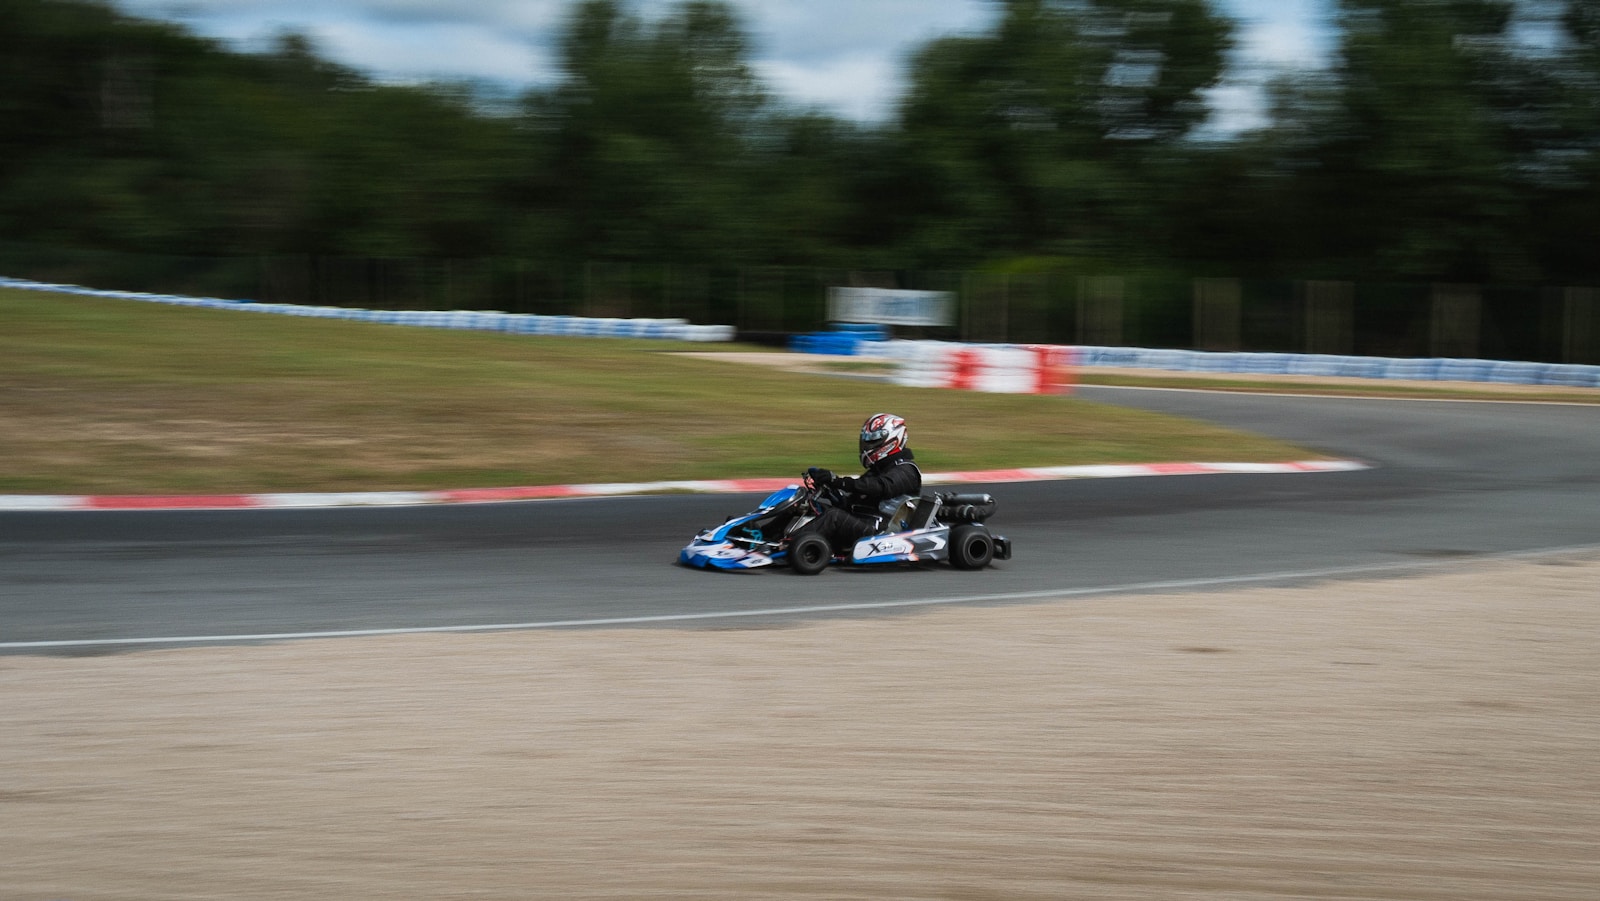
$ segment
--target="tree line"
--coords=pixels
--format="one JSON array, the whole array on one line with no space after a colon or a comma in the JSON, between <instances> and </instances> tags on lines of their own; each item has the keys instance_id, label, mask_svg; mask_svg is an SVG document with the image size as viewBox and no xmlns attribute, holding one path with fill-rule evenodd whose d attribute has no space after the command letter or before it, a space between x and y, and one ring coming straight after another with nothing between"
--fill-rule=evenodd
<instances>
[{"instance_id":1,"label":"tree line","mask_svg":"<svg viewBox=\"0 0 1600 901\"><path fill-rule=\"evenodd\" d=\"M1275 279L1600 285L1600 0L1339 0L1334 63L1276 77L1265 125L1238 135L1206 136L1207 94L1226 74L1236 26L1206 0L999 0L992 29L931 40L908 59L908 87L889 120L867 125L780 102L754 72L752 38L727 2L687 0L648 20L620 0L575 0L559 39L560 81L503 102L465 84L389 85L325 59L305 37L284 33L268 52L241 53L172 24L137 19L97 0L7 0L0 14L0 257L19 267L35 256L104 253L245 260L288 255L394 260L512 259L530 266L624 265L1167 274Z\"/></svg>"}]
</instances>

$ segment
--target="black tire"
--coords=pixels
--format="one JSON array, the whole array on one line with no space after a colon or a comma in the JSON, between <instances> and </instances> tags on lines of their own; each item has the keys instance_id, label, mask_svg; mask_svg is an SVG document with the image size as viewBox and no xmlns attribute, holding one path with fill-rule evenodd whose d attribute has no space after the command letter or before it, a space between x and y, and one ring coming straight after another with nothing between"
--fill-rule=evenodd
<instances>
[{"instance_id":1,"label":"black tire","mask_svg":"<svg viewBox=\"0 0 1600 901\"><path fill-rule=\"evenodd\" d=\"M950 542L950 561L956 568L966 570L977 570L985 567L992 561L995 550L995 541L990 532L982 526L965 525L952 528Z\"/></svg>"},{"instance_id":2,"label":"black tire","mask_svg":"<svg viewBox=\"0 0 1600 901\"><path fill-rule=\"evenodd\" d=\"M790 544L788 554L791 570L802 575L816 575L828 566L832 559L832 550L827 540L821 535L814 532L806 532L794 538Z\"/></svg>"}]
</instances>

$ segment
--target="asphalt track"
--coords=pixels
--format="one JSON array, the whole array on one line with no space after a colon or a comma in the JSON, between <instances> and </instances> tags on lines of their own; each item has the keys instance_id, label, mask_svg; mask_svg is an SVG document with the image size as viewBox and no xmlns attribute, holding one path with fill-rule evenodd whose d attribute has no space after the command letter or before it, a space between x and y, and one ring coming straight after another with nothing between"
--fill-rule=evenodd
<instances>
[{"instance_id":1,"label":"asphalt track","mask_svg":"<svg viewBox=\"0 0 1600 901\"><path fill-rule=\"evenodd\" d=\"M730 575L674 566L676 551L694 532L751 507L758 495L667 496L382 509L0 513L0 653L98 653L169 645L405 631L667 625L702 628L748 627L805 617L881 615L942 603L1007 603L1164 587L1190 589L1393 574L1497 555L1600 547L1600 407L1269 396L1140 389L1084 388L1089 399L1186 415L1278 437L1373 465L1365 471L1290 475L1211 475L977 485L1000 498L1000 512L990 524L1016 544L1015 559L975 574L943 567L835 569L807 579L780 569Z\"/></svg>"}]
</instances>

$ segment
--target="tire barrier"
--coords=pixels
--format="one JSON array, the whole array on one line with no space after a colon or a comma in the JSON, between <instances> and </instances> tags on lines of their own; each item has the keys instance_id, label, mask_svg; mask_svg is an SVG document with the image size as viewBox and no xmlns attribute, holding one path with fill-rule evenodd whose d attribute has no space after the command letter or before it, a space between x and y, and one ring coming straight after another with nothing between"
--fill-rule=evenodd
<instances>
[{"instance_id":1,"label":"tire barrier","mask_svg":"<svg viewBox=\"0 0 1600 901\"><path fill-rule=\"evenodd\" d=\"M1600 388L1600 366L1449 358L1394 358L1282 353L1222 352L1101 346L985 345L924 341L890 341L875 345L875 351L900 363L895 382L902 385L1014 393L1071 393L1074 367L1127 368L1242 375L1280 375L1388 380L1476 382L1590 388Z\"/></svg>"},{"instance_id":2,"label":"tire barrier","mask_svg":"<svg viewBox=\"0 0 1600 901\"><path fill-rule=\"evenodd\" d=\"M998 393L1065 394L1072 392L1075 348L1049 345L983 345L925 341L893 341L880 344L882 354L899 361L899 372L894 378L895 383L912 387L930 387Z\"/></svg>"},{"instance_id":3,"label":"tire barrier","mask_svg":"<svg viewBox=\"0 0 1600 901\"><path fill-rule=\"evenodd\" d=\"M1445 358L1393 358L1307 354L1224 352L1087 346L1076 348L1078 365L1089 367L1134 368L1213 373L1261 375L1284 375L1418 381L1457 381L1600 388L1600 366L1588 365Z\"/></svg>"},{"instance_id":4,"label":"tire barrier","mask_svg":"<svg viewBox=\"0 0 1600 901\"><path fill-rule=\"evenodd\" d=\"M795 352L846 356L875 355L889 338L887 326L869 324L839 323L830 331L810 333L793 336L788 343L789 349Z\"/></svg>"},{"instance_id":5,"label":"tire barrier","mask_svg":"<svg viewBox=\"0 0 1600 901\"><path fill-rule=\"evenodd\" d=\"M538 336L657 339L696 342L721 342L735 340L735 327L722 325L693 325L682 319L634 319L518 314L493 311L395 311L283 304L92 289L78 286L50 284L0 277L0 287L104 298L152 302L182 306L369 322L392 325L489 331Z\"/></svg>"}]
</instances>

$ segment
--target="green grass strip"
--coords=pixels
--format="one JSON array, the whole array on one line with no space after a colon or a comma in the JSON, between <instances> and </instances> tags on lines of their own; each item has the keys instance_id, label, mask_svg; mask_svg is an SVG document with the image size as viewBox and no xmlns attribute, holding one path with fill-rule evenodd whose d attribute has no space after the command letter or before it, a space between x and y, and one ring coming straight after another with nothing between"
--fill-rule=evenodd
<instances>
[{"instance_id":1,"label":"green grass strip","mask_svg":"<svg viewBox=\"0 0 1600 901\"><path fill-rule=\"evenodd\" d=\"M927 471L1102 463L1312 460L1314 451L1193 421L1058 397L995 395L905 387L682 357L670 352L709 348L672 342L532 337L320 320L0 289L0 493L153 493L432 489L613 481L788 476L811 464L855 471L854 435L867 414L886 409L908 417L917 457Z\"/></svg>"}]
</instances>

